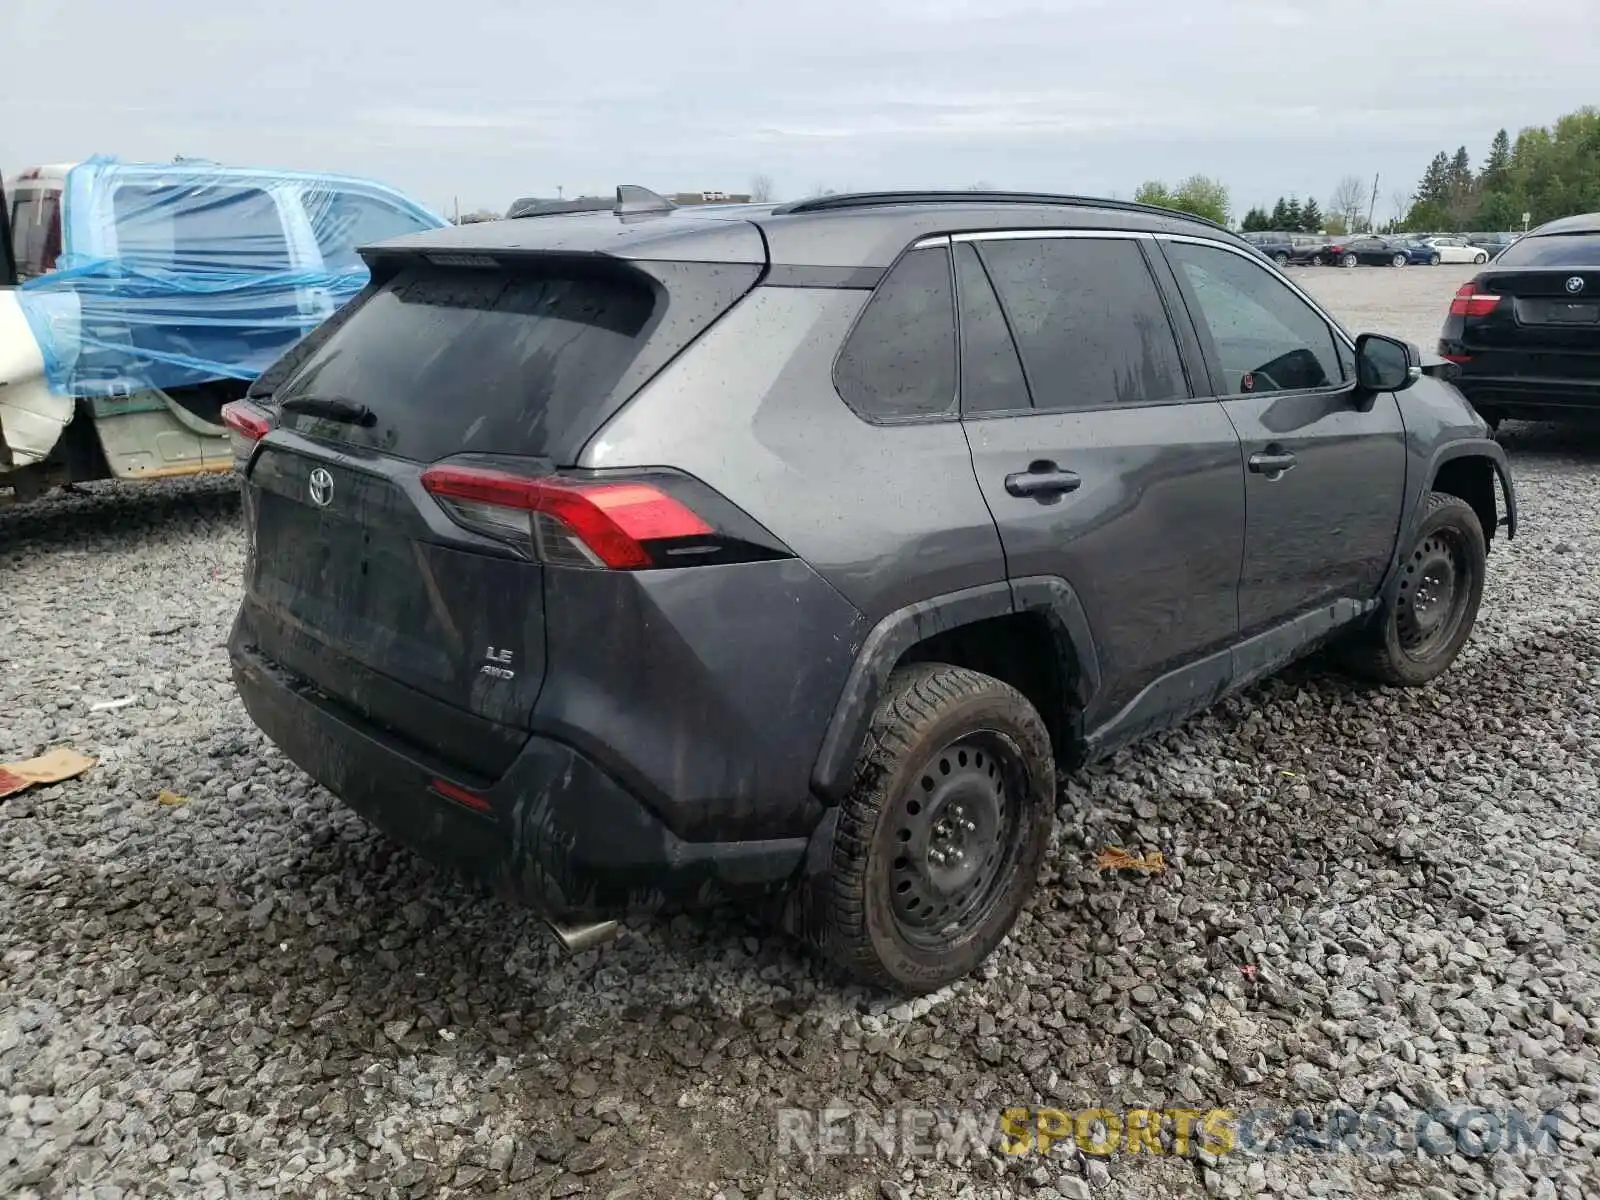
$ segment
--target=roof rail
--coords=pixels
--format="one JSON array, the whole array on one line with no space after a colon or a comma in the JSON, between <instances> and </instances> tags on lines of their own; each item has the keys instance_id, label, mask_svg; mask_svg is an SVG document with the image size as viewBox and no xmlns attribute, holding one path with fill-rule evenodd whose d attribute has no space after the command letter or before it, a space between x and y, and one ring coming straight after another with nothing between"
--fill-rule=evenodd
<instances>
[{"instance_id":1,"label":"roof rail","mask_svg":"<svg viewBox=\"0 0 1600 1200\"><path fill-rule=\"evenodd\" d=\"M1225 230L1224 226L1203 216L1136 202L1062 194L975 190L934 190L930 191L900 191L833 194L792 202L773 209L774 215L813 213L865 208L920 204L996 204L1067 205L1180 217Z\"/></svg>"}]
</instances>

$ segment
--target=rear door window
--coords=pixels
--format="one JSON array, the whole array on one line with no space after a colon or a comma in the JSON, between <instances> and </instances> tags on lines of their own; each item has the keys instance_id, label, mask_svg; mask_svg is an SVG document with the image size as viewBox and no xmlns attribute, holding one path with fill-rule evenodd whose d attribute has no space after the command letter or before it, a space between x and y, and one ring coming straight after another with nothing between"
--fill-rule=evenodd
<instances>
[{"instance_id":1,"label":"rear door window","mask_svg":"<svg viewBox=\"0 0 1600 1200\"><path fill-rule=\"evenodd\" d=\"M1054 410L1165 402L1189 397L1178 346L1157 286L1137 242L1129 239L1031 238L985 240L977 244L1017 345L1035 407Z\"/></svg>"},{"instance_id":2,"label":"rear door window","mask_svg":"<svg viewBox=\"0 0 1600 1200\"><path fill-rule=\"evenodd\" d=\"M366 406L373 415L369 426L286 413L283 424L314 436L370 446L396 457L427 463L460 452L547 454L556 434L604 406L636 354L657 305L649 283L620 272L589 275L500 272L496 270L418 266L400 271L347 317L274 396L281 403L296 397L335 399Z\"/></svg>"},{"instance_id":3,"label":"rear door window","mask_svg":"<svg viewBox=\"0 0 1600 1200\"><path fill-rule=\"evenodd\" d=\"M1031 409L1031 401L1018 354L1001 308L977 252L971 244L956 244L955 255L961 347L961 409L964 416Z\"/></svg>"},{"instance_id":4,"label":"rear door window","mask_svg":"<svg viewBox=\"0 0 1600 1200\"><path fill-rule=\"evenodd\" d=\"M911 250L885 277L860 315L835 362L834 380L841 397L860 415L875 422L950 416L956 411L956 332L949 249L940 246Z\"/></svg>"},{"instance_id":5,"label":"rear door window","mask_svg":"<svg viewBox=\"0 0 1600 1200\"><path fill-rule=\"evenodd\" d=\"M260 188L241 186L166 186L127 182L116 189L113 204L119 257L135 267L181 273L271 273L290 270L293 263L279 207L272 194Z\"/></svg>"},{"instance_id":6,"label":"rear door window","mask_svg":"<svg viewBox=\"0 0 1600 1200\"><path fill-rule=\"evenodd\" d=\"M346 190L323 189L306 192L305 203L326 272L340 274L364 270L364 264L357 251L360 247L434 227L431 223L387 199Z\"/></svg>"}]
</instances>

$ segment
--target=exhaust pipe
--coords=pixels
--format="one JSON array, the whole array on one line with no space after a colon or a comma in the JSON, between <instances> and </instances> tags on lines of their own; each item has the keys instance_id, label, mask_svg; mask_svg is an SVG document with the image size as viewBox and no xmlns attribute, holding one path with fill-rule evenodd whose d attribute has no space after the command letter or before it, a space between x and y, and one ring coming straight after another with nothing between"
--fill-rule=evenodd
<instances>
[{"instance_id":1,"label":"exhaust pipe","mask_svg":"<svg viewBox=\"0 0 1600 1200\"><path fill-rule=\"evenodd\" d=\"M574 926L565 926L547 919L546 923L555 936L569 953L576 954L597 947L613 940L620 932L620 924L615 919Z\"/></svg>"}]
</instances>

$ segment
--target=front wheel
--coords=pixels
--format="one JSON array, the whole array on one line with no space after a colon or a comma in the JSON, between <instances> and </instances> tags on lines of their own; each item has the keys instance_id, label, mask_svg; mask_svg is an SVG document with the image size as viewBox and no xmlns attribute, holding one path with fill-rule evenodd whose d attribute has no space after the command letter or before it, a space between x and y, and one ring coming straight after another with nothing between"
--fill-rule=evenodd
<instances>
[{"instance_id":1,"label":"front wheel","mask_svg":"<svg viewBox=\"0 0 1600 1200\"><path fill-rule=\"evenodd\" d=\"M1441 257L1436 254L1429 256L1428 263L1429 266L1438 266L1441 262Z\"/></svg>"},{"instance_id":2,"label":"front wheel","mask_svg":"<svg viewBox=\"0 0 1600 1200\"><path fill-rule=\"evenodd\" d=\"M1313 266L1321 267L1321 266L1325 265L1325 260L1323 255L1319 253L1312 256L1311 262Z\"/></svg>"},{"instance_id":3,"label":"front wheel","mask_svg":"<svg viewBox=\"0 0 1600 1200\"><path fill-rule=\"evenodd\" d=\"M1358 262L1358 256L1353 253L1345 253L1339 260L1340 266L1346 268L1353 268L1357 266Z\"/></svg>"},{"instance_id":4,"label":"front wheel","mask_svg":"<svg viewBox=\"0 0 1600 1200\"><path fill-rule=\"evenodd\" d=\"M1396 268L1405 267L1408 263L1408 256L1403 253L1396 253L1391 260L1391 265Z\"/></svg>"},{"instance_id":5,"label":"front wheel","mask_svg":"<svg viewBox=\"0 0 1600 1200\"><path fill-rule=\"evenodd\" d=\"M1479 254L1475 255L1472 261L1475 264L1482 264L1488 262L1488 257L1487 253L1480 252Z\"/></svg>"},{"instance_id":6,"label":"front wheel","mask_svg":"<svg viewBox=\"0 0 1600 1200\"><path fill-rule=\"evenodd\" d=\"M1032 705L1016 690L994 678L955 665L919 664L894 672L876 709L858 761L852 790L841 805L828 874L820 883L820 918L810 936L823 954L863 982L905 993L928 993L966 975L989 955L1010 929L1033 888L1049 842L1055 798L1054 763L1046 727Z\"/></svg>"},{"instance_id":7,"label":"front wheel","mask_svg":"<svg viewBox=\"0 0 1600 1200\"><path fill-rule=\"evenodd\" d=\"M1472 633L1486 577L1486 540L1475 510L1462 499L1443 493L1429 494L1423 516L1400 567L1400 578L1374 624L1364 628L1342 648L1345 665L1354 673L1383 684L1418 687L1447 671Z\"/></svg>"}]
</instances>

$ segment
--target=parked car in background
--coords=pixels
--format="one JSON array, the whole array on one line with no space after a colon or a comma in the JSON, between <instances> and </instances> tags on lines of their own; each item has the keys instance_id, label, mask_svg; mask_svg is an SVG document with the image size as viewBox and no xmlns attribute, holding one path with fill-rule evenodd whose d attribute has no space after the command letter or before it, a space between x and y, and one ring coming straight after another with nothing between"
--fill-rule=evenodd
<instances>
[{"instance_id":1,"label":"parked car in background","mask_svg":"<svg viewBox=\"0 0 1600 1200\"><path fill-rule=\"evenodd\" d=\"M785 925L866 984L928 993L974 970L1006 935L1037 884L1057 804L1057 779L1329 642L1352 670L1393 685L1420 685L1446 671L1472 631L1494 534L1516 532L1515 498L1504 453L1464 401L1403 342L1372 333L1353 338L1247 243L1209 221L1132 203L973 191L836 195L775 207L695 209L619 190L615 212L526 218L427 232L367 251L375 286L229 410L253 436L243 464L247 578L229 644L235 682L251 718L292 760L385 832L533 904L572 946L610 936L618 915L726 901L781 910Z\"/></svg>"},{"instance_id":2,"label":"parked car in background","mask_svg":"<svg viewBox=\"0 0 1600 1200\"><path fill-rule=\"evenodd\" d=\"M1325 252L1331 262L1343 267L1354 267L1358 265L1385 265L1402 268L1411 262L1411 253L1404 244L1385 236L1371 235L1360 235L1355 237L1336 239L1330 243Z\"/></svg>"},{"instance_id":3,"label":"parked car in background","mask_svg":"<svg viewBox=\"0 0 1600 1200\"><path fill-rule=\"evenodd\" d=\"M1290 234L1285 232L1251 232L1240 235L1261 254L1281 266L1288 265L1292 260L1295 248Z\"/></svg>"},{"instance_id":4,"label":"parked car in background","mask_svg":"<svg viewBox=\"0 0 1600 1200\"><path fill-rule=\"evenodd\" d=\"M1427 238L1422 243L1436 251L1436 263L1453 264L1480 264L1489 261L1490 255L1488 251L1472 244L1462 235L1446 235Z\"/></svg>"},{"instance_id":5,"label":"parked car in background","mask_svg":"<svg viewBox=\"0 0 1600 1200\"><path fill-rule=\"evenodd\" d=\"M1505 419L1600 418L1600 212L1551 221L1512 243L1455 294L1441 333L1439 353L1459 366L1458 387L1492 426Z\"/></svg>"},{"instance_id":6,"label":"parked car in background","mask_svg":"<svg viewBox=\"0 0 1600 1200\"><path fill-rule=\"evenodd\" d=\"M145 479L225 471L232 465L232 445L219 417L222 405L243 395L248 382L364 287L368 277L358 246L445 225L445 221L394 190L369 180L324 174L271 172L190 160L161 164L123 163L103 156L80 163L24 169L9 185L9 217L21 284L0 302L0 361L8 366L0 399L0 486L24 496L61 483L102 478Z\"/></svg>"},{"instance_id":7,"label":"parked car in background","mask_svg":"<svg viewBox=\"0 0 1600 1200\"><path fill-rule=\"evenodd\" d=\"M1463 235L1469 244L1486 252L1491 260L1515 243L1524 235L1513 232L1470 232Z\"/></svg>"},{"instance_id":8,"label":"parked car in background","mask_svg":"<svg viewBox=\"0 0 1600 1200\"><path fill-rule=\"evenodd\" d=\"M1440 255L1425 239L1412 235L1388 235L1387 240L1394 246L1405 252L1409 265L1439 265Z\"/></svg>"}]
</instances>

